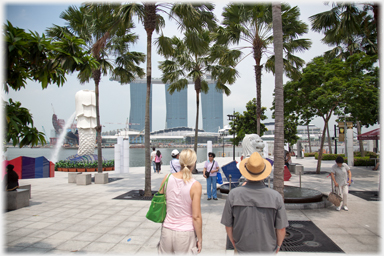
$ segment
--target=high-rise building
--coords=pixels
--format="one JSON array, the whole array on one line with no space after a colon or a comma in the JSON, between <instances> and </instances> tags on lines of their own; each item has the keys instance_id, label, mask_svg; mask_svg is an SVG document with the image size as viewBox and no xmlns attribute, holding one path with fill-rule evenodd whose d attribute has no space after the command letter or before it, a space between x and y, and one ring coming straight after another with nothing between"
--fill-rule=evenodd
<instances>
[{"instance_id":1,"label":"high-rise building","mask_svg":"<svg viewBox=\"0 0 384 256\"><path fill-rule=\"evenodd\" d=\"M188 96L187 94L188 90L186 89L180 91L180 92L176 91L171 95L168 91L169 84L165 84L166 106L166 116L165 129L181 127L188 127L188 115L187 106Z\"/></svg>"},{"instance_id":2,"label":"high-rise building","mask_svg":"<svg viewBox=\"0 0 384 256\"><path fill-rule=\"evenodd\" d=\"M130 83L130 104L129 129L134 129L140 131L144 130L145 126L145 118L146 96L146 88L147 90L146 82L135 81L135 82ZM150 120L152 120L152 91L151 89L150 100ZM150 122L150 131L152 131L152 122Z\"/></svg>"},{"instance_id":3,"label":"high-rise building","mask_svg":"<svg viewBox=\"0 0 384 256\"><path fill-rule=\"evenodd\" d=\"M218 132L219 128L223 128L223 93L216 90L215 86L215 82L208 84L209 90L207 94L201 93L202 114L203 130L206 132Z\"/></svg>"}]
</instances>

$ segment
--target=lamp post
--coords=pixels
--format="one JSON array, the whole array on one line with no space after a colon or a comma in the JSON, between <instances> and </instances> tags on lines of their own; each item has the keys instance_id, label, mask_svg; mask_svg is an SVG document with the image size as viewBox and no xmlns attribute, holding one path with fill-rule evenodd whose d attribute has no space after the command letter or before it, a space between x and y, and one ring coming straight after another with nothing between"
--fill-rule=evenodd
<instances>
[{"instance_id":1,"label":"lamp post","mask_svg":"<svg viewBox=\"0 0 384 256\"><path fill-rule=\"evenodd\" d=\"M233 121L233 123L234 123L236 119L235 112L234 110L233 115L228 115L227 114L228 118L229 121ZM233 138L233 159L235 162L235 143L234 145L235 135L236 133L234 129Z\"/></svg>"},{"instance_id":2,"label":"lamp post","mask_svg":"<svg viewBox=\"0 0 384 256\"><path fill-rule=\"evenodd\" d=\"M222 157L224 157L224 142L225 132L224 128L221 134L220 134L222 138L223 146L223 150Z\"/></svg>"}]
</instances>

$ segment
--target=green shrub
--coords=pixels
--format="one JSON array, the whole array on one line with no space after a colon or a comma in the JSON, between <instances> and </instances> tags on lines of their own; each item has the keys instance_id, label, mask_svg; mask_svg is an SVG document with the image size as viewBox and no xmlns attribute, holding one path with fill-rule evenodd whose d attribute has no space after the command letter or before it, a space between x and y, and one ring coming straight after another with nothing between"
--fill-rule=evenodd
<instances>
[{"instance_id":1,"label":"green shrub","mask_svg":"<svg viewBox=\"0 0 384 256\"><path fill-rule=\"evenodd\" d=\"M368 156L366 157L354 157L354 166L373 166L375 165L375 161L374 159L370 159L370 157Z\"/></svg>"},{"instance_id":2,"label":"green shrub","mask_svg":"<svg viewBox=\"0 0 384 256\"><path fill-rule=\"evenodd\" d=\"M366 157L375 158L377 157L377 154L374 152L366 151L365 154ZM359 151L355 151L357 152L354 152L354 156L357 157L361 157L361 153Z\"/></svg>"},{"instance_id":3,"label":"green shrub","mask_svg":"<svg viewBox=\"0 0 384 256\"><path fill-rule=\"evenodd\" d=\"M316 153L317 152L311 152L307 153L304 153L304 157L314 157Z\"/></svg>"}]
</instances>

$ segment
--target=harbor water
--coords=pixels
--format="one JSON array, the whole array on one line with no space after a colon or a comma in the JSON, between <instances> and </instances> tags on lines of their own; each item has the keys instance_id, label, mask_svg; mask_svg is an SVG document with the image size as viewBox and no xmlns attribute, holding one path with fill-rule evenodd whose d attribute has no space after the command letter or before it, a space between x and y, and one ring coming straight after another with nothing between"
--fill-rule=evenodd
<instances>
[{"instance_id":1,"label":"harbor water","mask_svg":"<svg viewBox=\"0 0 384 256\"><path fill-rule=\"evenodd\" d=\"M27 148L9 147L5 153L6 159L11 160L20 156L31 157L35 158L43 156L51 161L52 154L55 149L53 148ZM145 148L130 148L129 157L130 167L140 167L145 165ZM159 148L155 149L160 151L162 155L162 160L164 165L169 165L171 158L171 153L173 149L178 149L180 153L184 148ZM67 149L61 148L58 154L57 161L64 160L68 157L77 153L77 149ZM199 163L203 162L207 160L207 148L197 148L197 162ZM107 160L114 160L114 148L102 148L102 154L103 158ZM233 156L233 147L226 147L224 151L225 151L226 156ZM224 148L212 148L213 152L218 156L222 154ZM241 147L236 147L236 156L240 156L242 151ZM94 154L98 154L96 149Z\"/></svg>"}]
</instances>

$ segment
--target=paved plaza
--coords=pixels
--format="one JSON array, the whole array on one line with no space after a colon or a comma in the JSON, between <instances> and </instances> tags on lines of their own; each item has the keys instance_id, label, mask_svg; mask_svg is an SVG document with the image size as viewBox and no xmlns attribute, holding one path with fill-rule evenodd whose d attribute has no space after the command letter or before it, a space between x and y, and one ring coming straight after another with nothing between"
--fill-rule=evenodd
<instances>
[{"instance_id":1,"label":"paved plaza","mask_svg":"<svg viewBox=\"0 0 384 256\"><path fill-rule=\"evenodd\" d=\"M29 207L3 213L3 241L5 253L52 254L130 254L157 255L156 247L160 237L161 225L148 221L145 216L151 201L129 200L118 200L114 198L127 192L144 188L144 167L132 167L127 174L108 172L110 178L123 178L106 184L92 184L84 186L68 183L68 173L55 172L55 178L23 179L19 181L20 185L32 184L32 196ZM381 201L367 201L349 193L348 198L349 211L336 211L334 206L320 209L287 210L288 220L311 221L347 254L381 254L381 219L380 215ZM225 199L207 201L206 190L206 182L202 174L193 175L203 186L202 207L203 229L203 249L201 254L219 255L228 254L233 255L233 250L226 250L226 237L225 228L220 222ZM379 187L379 171L373 171L371 167L351 167L353 183L349 190L377 191ZM324 172L329 172L335 161L322 161L321 174L309 174L301 175L301 186L318 190L327 195L331 190L330 176ZM305 172L310 171L315 172L317 161L313 157L302 159L292 158L293 163L303 164ZM162 166L162 174L154 174L152 168L152 190L158 190L161 180L169 171L169 166ZM291 179L284 184L298 186L300 182L299 176L292 173ZM218 157L214 159L222 166L233 159ZM299 254L296 252L279 252L280 255L291 254ZM197 168L202 171L204 163L198 163ZM323 255L326 253L309 253Z\"/></svg>"}]
</instances>

